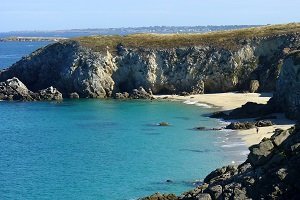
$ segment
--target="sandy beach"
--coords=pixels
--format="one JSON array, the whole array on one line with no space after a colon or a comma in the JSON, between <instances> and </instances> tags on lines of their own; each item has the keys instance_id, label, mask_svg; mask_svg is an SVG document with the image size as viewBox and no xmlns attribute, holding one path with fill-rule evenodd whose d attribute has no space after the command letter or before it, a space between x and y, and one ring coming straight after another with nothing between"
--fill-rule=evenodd
<instances>
[{"instance_id":1,"label":"sandy beach","mask_svg":"<svg viewBox=\"0 0 300 200\"><path fill-rule=\"evenodd\" d=\"M266 104L271 97L272 97L272 93L218 93L214 94L203 94L186 96L170 95L160 95L154 96L159 99L164 99L177 101L181 101L187 104L195 104L199 106L207 107L212 106L220 108L220 111L229 111L236 108L240 107L244 104L248 102L254 102L264 104ZM255 144L259 143L264 137L268 138L272 136L274 130L278 128L286 130L294 125L295 121L290 120L286 118L283 114L276 114L277 118L271 120L275 125L267 127L263 127L259 128L259 132L256 134L256 129L242 130L237 131L237 133L245 143L248 147ZM243 119L245 120L240 121L247 121L247 119ZM249 122L252 119L248 119Z\"/></svg>"}]
</instances>

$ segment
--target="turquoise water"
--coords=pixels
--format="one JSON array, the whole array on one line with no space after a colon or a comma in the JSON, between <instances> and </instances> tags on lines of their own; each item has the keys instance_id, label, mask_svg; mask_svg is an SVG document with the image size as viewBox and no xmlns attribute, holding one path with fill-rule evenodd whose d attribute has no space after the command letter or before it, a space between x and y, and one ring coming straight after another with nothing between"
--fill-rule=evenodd
<instances>
[{"instance_id":1,"label":"turquoise water","mask_svg":"<svg viewBox=\"0 0 300 200\"><path fill-rule=\"evenodd\" d=\"M234 139L230 133L217 131L195 131L191 129L197 126L204 126L210 128L221 126L217 120L205 117L212 109L183 104L178 102L142 101L85 100L58 102L0 102L0 200L7 200L24 199L28 200L39 199L67 199L128 200L158 192L170 192L179 194L194 187L193 182L202 178L213 169L229 163L233 160L244 159L240 154L244 149L240 149L242 144L239 138ZM0 69L7 67L38 48L50 44L46 42L0 42ZM165 120L172 124L168 127L160 127L155 124Z\"/></svg>"},{"instance_id":2,"label":"turquoise water","mask_svg":"<svg viewBox=\"0 0 300 200\"><path fill-rule=\"evenodd\" d=\"M0 70L9 66L13 64L19 60L24 56L30 53L39 48L48 45L46 44L50 44L50 42L0 42Z\"/></svg>"},{"instance_id":3,"label":"turquoise water","mask_svg":"<svg viewBox=\"0 0 300 200\"><path fill-rule=\"evenodd\" d=\"M190 129L197 126L215 127L219 125L219 121L202 116L212 110L191 105L185 105L179 102L139 101L91 100L79 100L77 101L65 101L61 103L51 102L0 102L1 119L0 132L0 199L86 199L115 200L132 199L158 192L174 192L178 194L193 187L192 182L203 177L212 170L230 162L224 151L217 142L223 140L225 132L211 131L195 131ZM168 127L160 127L155 124L165 120L172 125ZM167 183L168 178L173 182Z\"/></svg>"}]
</instances>

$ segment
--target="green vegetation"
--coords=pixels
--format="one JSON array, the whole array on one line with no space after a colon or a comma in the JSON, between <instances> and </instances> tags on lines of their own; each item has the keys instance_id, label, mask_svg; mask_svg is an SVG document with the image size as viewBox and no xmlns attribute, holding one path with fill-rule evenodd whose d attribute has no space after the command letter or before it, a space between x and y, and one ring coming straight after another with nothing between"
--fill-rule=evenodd
<instances>
[{"instance_id":1,"label":"green vegetation","mask_svg":"<svg viewBox=\"0 0 300 200\"><path fill-rule=\"evenodd\" d=\"M300 32L300 23L289 23L291 24L275 25L265 26L253 28L242 29L238 30L224 31L214 32L202 34L135 34L124 36L115 35L111 36L94 36L75 38L74 40L78 41L84 46L91 48L95 51L103 52L107 49L115 52L117 45L121 44L126 47L135 48L154 48L161 49L166 48L187 47L201 45L205 45L214 46L220 48L228 48L233 49L238 47L247 39L251 39L255 37L262 37L293 33Z\"/></svg>"}]
</instances>

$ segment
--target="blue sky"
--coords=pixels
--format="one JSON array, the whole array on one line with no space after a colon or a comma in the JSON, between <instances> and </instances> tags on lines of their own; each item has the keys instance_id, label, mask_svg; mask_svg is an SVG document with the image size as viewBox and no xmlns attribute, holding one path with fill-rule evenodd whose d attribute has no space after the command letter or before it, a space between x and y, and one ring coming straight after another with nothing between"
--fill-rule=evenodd
<instances>
[{"instance_id":1,"label":"blue sky","mask_svg":"<svg viewBox=\"0 0 300 200\"><path fill-rule=\"evenodd\" d=\"M300 5L300 0L198 0L105 0L25 0L2 0L0 4L0 32L18 30L53 30L77 28L93 28L126 27L150 26L161 25L175 26L184 25L215 25L238 24L272 24L294 22L300 22L300 15L299 11Z\"/></svg>"}]
</instances>

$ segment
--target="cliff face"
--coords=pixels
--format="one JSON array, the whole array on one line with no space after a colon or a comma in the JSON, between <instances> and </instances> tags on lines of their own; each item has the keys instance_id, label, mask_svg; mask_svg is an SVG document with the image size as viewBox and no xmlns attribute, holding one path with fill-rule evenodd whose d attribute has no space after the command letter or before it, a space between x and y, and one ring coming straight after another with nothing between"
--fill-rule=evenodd
<instances>
[{"instance_id":1,"label":"cliff face","mask_svg":"<svg viewBox=\"0 0 300 200\"><path fill-rule=\"evenodd\" d=\"M127 92L141 86L155 94L164 93L164 94L185 92L194 93L224 92L240 90L249 90L250 80L258 80L259 86L258 91L273 91L281 68L283 59L289 51L297 49L300 45L300 36L296 33L291 33L245 39L230 38L235 48L206 44L187 46L157 48L153 47L134 47L123 45L121 41L114 49L108 48L101 51L96 51L77 41L66 41L53 44L39 50L24 58L9 68L0 72L0 82L13 77L19 78L30 90L34 91L51 86L55 87L66 96L71 93L76 92L82 97L100 98L112 96L115 92Z\"/></svg>"},{"instance_id":2,"label":"cliff face","mask_svg":"<svg viewBox=\"0 0 300 200\"><path fill-rule=\"evenodd\" d=\"M178 48L158 50L152 49L128 49L121 47L116 58L116 62L117 70L113 77L116 84L116 89L124 90L135 88L141 85L146 88L151 88L154 93L179 93L184 91L194 93L198 93L204 90L206 92L225 92L237 90L249 90L249 85L251 80L258 80L261 85L259 89L262 91L274 91L275 85L285 53L286 48L295 49L300 44L299 35L284 35L269 38L261 38L253 40L243 41L239 41L239 48L235 50L208 46L198 46L186 48Z\"/></svg>"},{"instance_id":3,"label":"cliff face","mask_svg":"<svg viewBox=\"0 0 300 200\"><path fill-rule=\"evenodd\" d=\"M113 70L114 64L109 62L109 56L105 56L101 54L92 52L92 51L79 45L78 43L70 41L65 42L56 43L36 51L27 57L24 58L9 68L0 72L0 80L3 81L12 77L18 77L29 89L34 91L52 86L54 86L65 94L76 92L82 97L101 97L110 96L114 83L111 77Z\"/></svg>"},{"instance_id":4,"label":"cliff face","mask_svg":"<svg viewBox=\"0 0 300 200\"><path fill-rule=\"evenodd\" d=\"M280 75L279 79L278 79L276 91L274 95L274 98L277 104L280 108L280 109L286 113L288 117L300 120L300 51L295 51L290 53L284 61Z\"/></svg>"}]
</instances>

